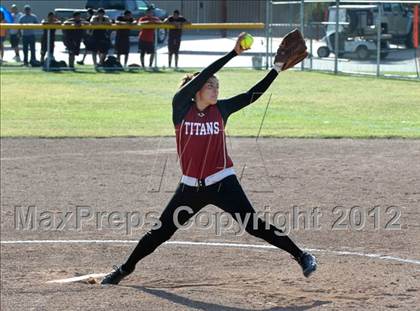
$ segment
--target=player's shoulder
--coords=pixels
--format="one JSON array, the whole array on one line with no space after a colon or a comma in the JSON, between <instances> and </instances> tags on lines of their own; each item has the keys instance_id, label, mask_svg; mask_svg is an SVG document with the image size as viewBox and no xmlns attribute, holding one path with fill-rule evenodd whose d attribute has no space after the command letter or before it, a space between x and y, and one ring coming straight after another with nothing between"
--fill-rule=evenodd
<instances>
[{"instance_id":1,"label":"player's shoulder","mask_svg":"<svg viewBox=\"0 0 420 311\"><path fill-rule=\"evenodd\" d=\"M225 106L224 108L225 104L224 106L224 100L222 99L218 99L215 105L212 105L212 108L216 110L221 113L223 113Z\"/></svg>"}]
</instances>

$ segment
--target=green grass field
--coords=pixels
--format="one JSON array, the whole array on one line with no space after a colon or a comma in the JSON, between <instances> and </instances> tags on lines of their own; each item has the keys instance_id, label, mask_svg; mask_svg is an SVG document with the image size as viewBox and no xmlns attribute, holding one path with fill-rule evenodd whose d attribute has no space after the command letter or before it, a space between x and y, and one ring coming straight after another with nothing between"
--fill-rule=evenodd
<instances>
[{"instance_id":1,"label":"green grass field","mask_svg":"<svg viewBox=\"0 0 420 311\"><path fill-rule=\"evenodd\" d=\"M1 137L29 136L54 137L156 136L174 134L171 118L171 100L184 73L175 72L141 73L100 74L92 72L70 73L48 73L30 70L1 71ZM263 97L250 106L232 116L228 123L229 135L257 136L270 95L271 101L261 131L261 136L291 137L397 137L420 138L420 83L415 81L403 81L362 77L338 76L320 73L292 71L281 74ZM264 76L264 71L244 70L224 70L219 73L221 98L231 96L246 90Z\"/></svg>"}]
</instances>

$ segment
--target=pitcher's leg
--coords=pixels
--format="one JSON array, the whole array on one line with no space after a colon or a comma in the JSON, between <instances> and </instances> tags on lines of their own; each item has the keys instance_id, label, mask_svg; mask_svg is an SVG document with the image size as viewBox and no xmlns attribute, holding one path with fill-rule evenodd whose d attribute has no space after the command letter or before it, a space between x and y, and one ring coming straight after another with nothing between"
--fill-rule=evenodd
<instances>
[{"instance_id":1,"label":"pitcher's leg","mask_svg":"<svg viewBox=\"0 0 420 311\"><path fill-rule=\"evenodd\" d=\"M292 255L301 266L304 276L308 277L316 270L317 266L316 258L308 252L304 252L287 236L279 229L270 224L267 224L259 218L257 217L254 209L244 193L240 184L235 176L229 176L222 181L220 189L215 196L216 197L215 204L230 214L237 220L241 220L241 223L246 223L245 227L247 232L257 237L262 239L275 246L286 251Z\"/></svg>"},{"instance_id":2,"label":"pitcher's leg","mask_svg":"<svg viewBox=\"0 0 420 311\"><path fill-rule=\"evenodd\" d=\"M179 229L179 225L183 225L196 213L205 205L196 200L189 198L187 194L182 192L181 186L178 188L174 195L162 213L159 219L160 222L156 228L154 228L145 234L140 240L132 253L127 260L122 266L122 269L130 272L134 270L137 263L142 259L153 252L160 245L171 238L174 233Z\"/></svg>"},{"instance_id":3,"label":"pitcher's leg","mask_svg":"<svg viewBox=\"0 0 420 311\"><path fill-rule=\"evenodd\" d=\"M256 216L256 212L249 201L237 179L236 176L230 176L223 180L222 184L216 205L225 211L231 214L236 221L240 220L240 223L245 225L245 231L256 237L260 238L273 245L288 252L295 258L299 258L303 252L283 231L270 224L266 224L263 220Z\"/></svg>"}]
</instances>

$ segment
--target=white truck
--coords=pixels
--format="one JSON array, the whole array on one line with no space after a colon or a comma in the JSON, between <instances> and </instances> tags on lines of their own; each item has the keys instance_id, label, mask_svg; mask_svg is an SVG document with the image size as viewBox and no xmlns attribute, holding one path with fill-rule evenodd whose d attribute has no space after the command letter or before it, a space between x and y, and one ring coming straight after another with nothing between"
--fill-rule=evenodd
<instances>
[{"instance_id":1,"label":"white truck","mask_svg":"<svg viewBox=\"0 0 420 311\"><path fill-rule=\"evenodd\" d=\"M413 48L413 13L407 8L403 7L401 3L381 3L378 7L382 10L381 25L382 23L383 33L392 35L391 42L392 43L400 44L401 43L405 44L407 48ZM378 11L377 7L373 9L374 18L378 18Z\"/></svg>"}]
</instances>

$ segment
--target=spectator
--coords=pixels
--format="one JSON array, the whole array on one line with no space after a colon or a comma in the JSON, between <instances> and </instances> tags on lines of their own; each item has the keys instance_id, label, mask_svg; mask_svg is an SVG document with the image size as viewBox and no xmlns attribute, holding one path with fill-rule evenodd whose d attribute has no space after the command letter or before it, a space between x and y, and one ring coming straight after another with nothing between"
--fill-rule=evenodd
<instances>
[{"instance_id":1,"label":"spectator","mask_svg":"<svg viewBox=\"0 0 420 311\"><path fill-rule=\"evenodd\" d=\"M92 34L92 38L94 50L92 56L95 68L97 68L97 59L96 57L99 53L99 65L103 65L104 62L109 49L110 49L111 45L110 39L107 30L98 29L94 29ZM112 24L108 16L105 15L105 11L103 8L99 8L96 15L92 17L91 24L94 25L110 25Z\"/></svg>"},{"instance_id":2,"label":"spectator","mask_svg":"<svg viewBox=\"0 0 420 311\"><path fill-rule=\"evenodd\" d=\"M94 49L92 46L92 39L91 41L92 34L92 30L88 30L84 33L83 42L85 47L82 60L81 61L77 61L77 64L82 65L84 65L84 62L87 55L88 51L93 51ZM86 21L90 23L92 21L91 20L95 14L95 11L91 8L90 7L87 11L87 16Z\"/></svg>"},{"instance_id":3,"label":"spectator","mask_svg":"<svg viewBox=\"0 0 420 311\"><path fill-rule=\"evenodd\" d=\"M6 36L6 29L2 28L0 30L0 64L4 63L3 62L4 50L4 43ZM0 11L0 23L5 23L8 21L6 21L4 16L3 11Z\"/></svg>"},{"instance_id":4,"label":"spectator","mask_svg":"<svg viewBox=\"0 0 420 311\"><path fill-rule=\"evenodd\" d=\"M190 24L190 22L186 20L183 16L181 16L179 11L175 9L172 16L170 16L163 22L174 25L177 29L170 29L168 36L168 58L169 56L168 62L169 68L171 68L172 58L173 54L175 57L175 69L178 69L178 59L180 44L181 43L182 29L183 24Z\"/></svg>"},{"instance_id":5,"label":"spectator","mask_svg":"<svg viewBox=\"0 0 420 311\"><path fill-rule=\"evenodd\" d=\"M154 45L155 37L155 29L142 29L139 34L139 45L140 59L142 67L145 68L144 61L144 57L146 53L150 55L149 67L152 67L154 58L155 50L155 43ZM159 18L154 16L154 12L153 8L149 7L146 12L146 15L140 18L138 22L139 25L146 24L160 24L161 22Z\"/></svg>"},{"instance_id":6,"label":"spectator","mask_svg":"<svg viewBox=\"0 0 420 311\"><path fill-rule=\"evenodd\" d=\"M116 52L118 60L121 62L120 57L122 55L124 55L124 67L128 66L127 65L129 54L130 48L130 44L129 35L130 31L129 29L125 29L123 30L117 30L116 34L115 47ZM132 11L126 10L123 15L122 15L118 17L117 18L116 24L121 25L129 25L134 23L134 19L131 12Z\"/></svg>"},{"instance_id":7,"label":"spectator","mask_svg":"<svg viewBox=\"0 0 420 311\"><path fill-rule=\"evenodd\" d=\"M41 62L43 65L45 57L45 56L48 51L47 45L48 43L48 30L45 29L42 36L41 41ZM61 24L60 20L55 16L54 12L49 12L47 18L47 19L42 20L41 24L46 25L54 25ZM55 34L56 30L55 29L51 29L49 30L50 34L50 53L49 57L53 58L55 43ZM51 61L51 59L48 60Z\"/></svg>"},{"instance_id":8,"label":"spectator","mask_svg":"<svg viewBox=\"0 0 420 311\"><path fill-rule=\"evenodd\" d=\"M68 51L69 55L69 68L74 69L75 56L79 55L80 51L80 46L84 33L83 29L76 29L82 25L86 25L90 24L81 18L81 13L77 11L73 13L73 17L65 21L63 25L72 25L76 28L73 30L63 30L64 36L64 43Z\"/></svg>"},{"instance_id":9,"label":"spectator","mask_svg":"<svg viewBox=\"0 0 420 311\"><path fill-rule=\"evenodd\" d=\"M24 58L24 65L28 67L28 47L30 48L31 54L30 63L33 64L36 62L35 47L35 31L31 29L24 29L22 32L22 39ZM24 5L24 14L19 20L19 24L39 24L38 19L36 15L32 14L31 7L28 5Z\"/></svg>"},{"instance_id":10,"label":"spectator","mask_svg":"<svg viewBox=\"0 0 420 311\"><path fill-rule=\"evenodd\" d=\"M9 37L12 49L14 49L15 53L15 55L13 59L17 62L21 61L19 53L19 46L21 34L20 30L16 29L10 29L9 32L10 37ZM19 12L16 4L12 4L11 7L11 14L13 18L13 23L18 24L20 20L20 18L24 15L20 12Z\"/></svg>"}]
</instances>

